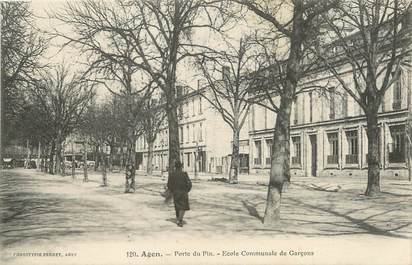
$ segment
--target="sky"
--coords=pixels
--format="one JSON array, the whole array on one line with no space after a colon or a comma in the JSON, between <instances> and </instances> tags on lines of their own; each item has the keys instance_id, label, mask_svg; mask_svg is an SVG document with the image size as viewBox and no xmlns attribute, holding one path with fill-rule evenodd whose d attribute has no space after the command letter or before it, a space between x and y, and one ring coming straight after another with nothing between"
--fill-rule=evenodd
<instances>
[{"instance_id":1,"label":"sky","mask_svg":"<svg viewBox=\"0 0 412 265\"><path fill-rule=\"evenodd\" d=\"M53 28L64 29L65 31L69 31L69 27L66 26L56 20L49 18L49 14L60 9L64 7L66 0L32 0L31 5L35 18L36 27L45 32L50 32ZM76 52L66 49L59 53L60 48L59 45L64 42L61 40L53 40L51 48L50 46L46 55L45 54L46 59L52 62L59 62L63 60L73 61L77 59Z\"/></svg>"},{"instance_id":2,"label":"sky","mask_svg":"<svg viewBox=\"0 0 412 265\"><path fill-rule=\"evenodd\" d=\"M39 29L47 32L57 27L59 31L70 32L70 27L64 25L60 22L50 18L48 14L52 13L63 8L67 0L32 0L31 5L35 18L36 25ZM63 39L55 39L52 43L45 57L48 63L59 63L63 62L69 66L73 70L79 70L83 67L81 63L84 59L77 50L70 48L60 49ZM248 15L248 23L242 22L238 22L235 27L229 30L227 34L233 44L236 44L242 36L260 27L258 19L252 15ZM191 87L196 88L199 77L200 78L194 70L192 65L186 64L181 66L178 72L178 78ZM194 37L199 43L206 44L214 48L222 48L222 42L208 33L202 32L194 32ZM110 94L106 88L100 87L102 88L98 88L98 94L103 97Z\"/></svg>"}]
</instances>

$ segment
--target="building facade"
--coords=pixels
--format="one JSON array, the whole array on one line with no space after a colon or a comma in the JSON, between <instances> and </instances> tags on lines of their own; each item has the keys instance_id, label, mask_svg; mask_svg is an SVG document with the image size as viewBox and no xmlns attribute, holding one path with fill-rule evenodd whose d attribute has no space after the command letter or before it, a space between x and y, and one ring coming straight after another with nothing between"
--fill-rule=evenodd
<instances>
[{"instance_id":1,"label":"building facade","mask_svg":"<svg viewBox=\"0 0 412 265\"><path fill-rule=\"evenodd\" d=\"M207 88L199 88L203 90L191 90L187 87L178 87L184 91L178 91L179 94L184 96L178 111L179 121L180 159L184 166L184 171L194 172L227 173L230 166L230 157L232 150L232 130L223 120L220 113L216 111L204 96L208 93ZM158 133L155 141L153 155L153 169L166 171L168 167L168 130L166 124L163 129ZM137 139L136 149L137 155L143 157L138 169L146 170L148 158L148 146L145 137L142 136ZM246 127L241 131L241 153L243 157L247 157L249 152L248 141L248 128Z\"/></svg>"},{"instance_id":2,"label":"building facade","mask_svg":"<svg viewBox=\"0 0 412 265\"><path fill-rule=\"evenodd\" d=\"M332 98L328 98L316 91L308 91L299 95L293 104L291 116L290 158L291 168L291 175L310 176L355 175L367 174L367 165L368 141L366 131L366 118L358 104L351 98L345 94L341 95L335 94ZM406 147L407 143L406 135L408 114L411 102L411 71L405 71L398 83L391 87L387 93L378 115L379 133L380 166L382 175L392 177L407 178L408 171ZM250 167L252 173L268 173L270 166L270 157L273 140L273 133L275 114L260 106L253 106L252 111L250 137ZM338 102L337 97L343 97Z\"/></svg>"},{"instance_id":3,"label":"building facade","mask_svg":"<svg viewBox=\"0 0 412 265\"><path fill-rule=\"evenodd\" d=\"M291 121L290 155L291 175L306 176L366 175L368 166L367 161L368 144L366 129L366 118L360 106L343 90L326 91L320 90L307 90L297 96L292 106ZM232 132L221 116L202 95L196 91L188 93L179 110L179 135L181 151L181 160L186 171L194 172L228 173L230 163ZM386 93L378 114L380 132L379 137L380 163L382 177L407 178L408 174L407 154L406 153L407 139L406 135L408 116L411 111L412 98L411 91L412 74L410 69L403 69L399 79ZM252 105L247 122L241 132L240 154L249 161L249 174L269 174L273 136L276 114L268 109L258 105ZM168 131L166 126L158 134L154 145L153 162L154 170L168 170ZM144 137L139 137L136 146L140 160L139 169L145 170L147 163L147 143ZM331 82L332 76L322 74L305 78L303 85L315 82L319 84ZM350 83L351 73L346 69L342 76Z\"/></svg>"},{"instance_id":4,"label":"building facade","mask_svg":"<svg viewBox=\"0 0 412 265\"><path fill-rule=\"evenodd\" d=\"M335 77L325 68L319 67L303 78L299 84L301 91L296 97L292 106L290 134L290 154L291 176L337 176L344 175L349 176L366 175L368 166L368 145L366 117L361 107L339 84ZM184 169L188 171L199 171L221 173L227 173L229 168L232 136L232 132L220 115L198 92L194 91L187 94L180 110L179 133L181 148L181 160L184 164ZM410 66L402 67L397 79L386 92L378 113L379 136L379 157L381 176L395 178L408 178L408 158L407 145L412 146L408 124L412 122L412 75ZM241 133L241 156L247 157L249 174L269 174L273 141L276 113L255 103L250 110L247 123ZM167 129L163 129L156 141L154 159L155 168L165 170L167 166L167 142L168 138ZM346 84L353 84L353 75L351 66L342 60L337 70ZM409 21L405 20L402 25L406 37L401 45L408 47L411 39ZM143 138L138 141L138 151L143 157L143 169L147 158L147 146ZM333 56L345 54L332 44L329 49ZM350 47L355 48L356 34L347 40ZM275 95L271 101L280 102ZM376 80L378 84L383 80Z\"/></svg>"},{"instance_id":5,"label":"building facade","mask_svg":"<svg viewBox=\"0 0 412 265\"><path fill-rule=\"evenodd\" d=\"M338 82L326 69L319 69L304 77L300 85L301 93L297 95L292 106L290 133L290 155L291 175L308 176L363 175L367 174L368 162L368 143L366 117L361 107L344 89L340 87ZM402 67L398 78L386 92L381 104L378 114L379 138L379 155L381 176L408 179L408 118L412 110L411 82L412 78L411 68L407 67ZM249 137L250 143L250 167L252 173L269 173L271 150L273 142L273 133L276 114L261 106L253 106L251 113ZM347 64L342 64L337 67L340 76L345 83L353 87L353 75L351 66ZM318 89L305 89L314 86ZM333 52L340 52L334 48ZM383 81L377 79L377 83Z\"/></svg>"}]
</instances>

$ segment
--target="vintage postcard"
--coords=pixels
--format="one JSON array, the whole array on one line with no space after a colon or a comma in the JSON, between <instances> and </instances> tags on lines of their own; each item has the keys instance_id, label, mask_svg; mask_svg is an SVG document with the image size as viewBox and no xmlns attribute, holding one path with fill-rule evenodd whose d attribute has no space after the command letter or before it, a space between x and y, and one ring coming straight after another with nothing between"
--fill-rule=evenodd
<instances>
[{"instance_id":1,"label":"vintage postcard","mask_svg":"<svg viewBox=\"0 0 412 265\"><path fill-rule=\"evenodd\" d=\"M412 264L412 141L411 2L403 0L34 0L30 1L1 1L1 61L0 254L1 264L275 264Z\"/></svg>"}]
</instances>

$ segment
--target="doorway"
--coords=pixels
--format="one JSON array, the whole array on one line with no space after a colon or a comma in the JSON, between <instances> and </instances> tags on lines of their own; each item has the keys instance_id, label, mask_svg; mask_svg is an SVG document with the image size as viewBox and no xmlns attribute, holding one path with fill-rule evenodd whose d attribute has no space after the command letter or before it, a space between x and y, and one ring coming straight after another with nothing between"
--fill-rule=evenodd
<instances>
[{"instance_id":1,"label":"doorway","mask_svg":"<svg viewBox=\"0 0 412 265\"><path fill-rule=\"evenodd\" d=\"M315 135L310 135L311 151L311 176L317 177L317 136Z\"/></svg>"},{"instance_id":2,"label":"doorway","mask_svg":"<svg viewBox=\"0 0 412 265\"><path fill-rule=\"evenodd\" d=\"M139 152L137 152L135 157L136 161L135 162L135 166L137 170L141 169L140 166L142 165L143 161L143 153Z\"/></svg>"},{"instance_id":3,"label":"doorway","mask_svg":"<svg viewBox=\"0 0 412 265\"><path fill-rule=\"evenodd\" d=\"M206 172L206 152L204 151L199 151L198 154L199 167L197 168L199 168L199 172Z\"/></svg>"}]
</instances>

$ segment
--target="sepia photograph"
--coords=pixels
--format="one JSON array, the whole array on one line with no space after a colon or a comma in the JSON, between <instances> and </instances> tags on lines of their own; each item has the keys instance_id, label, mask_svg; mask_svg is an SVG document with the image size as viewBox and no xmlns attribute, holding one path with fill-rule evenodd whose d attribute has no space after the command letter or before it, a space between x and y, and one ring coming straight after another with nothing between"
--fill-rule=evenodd
<instances>
[{"instance_id":1,"label":"sepia photograph","mask_svg":"<svg viewBox=\"0 0 412 265\"><path fill-rule=\"evenodd\" d=\"M5 265L58 264L282 264L402 265L412 264L412 8L410 0L30 0L0 0L1 42L0 143L0 263Z\"/></svg>"}]
</instances>

